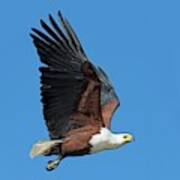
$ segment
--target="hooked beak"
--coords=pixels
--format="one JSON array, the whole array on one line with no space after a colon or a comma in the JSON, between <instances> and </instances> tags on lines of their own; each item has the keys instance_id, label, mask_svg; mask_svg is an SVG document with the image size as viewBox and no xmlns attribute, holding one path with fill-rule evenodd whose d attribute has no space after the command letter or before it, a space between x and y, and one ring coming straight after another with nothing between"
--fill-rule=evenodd
<instances>
[{"instance_id":1,"label":"hooked beak","mask_svg":"<svg viewBox=\"0 0 180 180\"><path fill-rule=\"evenodd\" d=\"M126 138L125 141L128 143L134 141L135 141L135 139L133 135L129 134Z\"/></svg>"}]
</instances>

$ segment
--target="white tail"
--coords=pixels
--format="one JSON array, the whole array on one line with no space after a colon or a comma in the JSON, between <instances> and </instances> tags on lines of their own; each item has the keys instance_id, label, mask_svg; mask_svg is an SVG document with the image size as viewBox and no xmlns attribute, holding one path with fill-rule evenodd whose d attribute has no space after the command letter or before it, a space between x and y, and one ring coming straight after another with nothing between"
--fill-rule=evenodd
<instances>
[{"instance_id":1,"label":"white tail","mask_svg":"<svg viewBox=\"0 0 180 180\"><path fill-rule=\"evenodd\" d=\"M32 150L30 152L30 157L33 158L38 156L48 154L46 153L50 152L51 148L57 145L58 144L62 143L64 141L60 140L51 140L49 141L40 141L33 145Z\"/></svg>"}]
</instances>

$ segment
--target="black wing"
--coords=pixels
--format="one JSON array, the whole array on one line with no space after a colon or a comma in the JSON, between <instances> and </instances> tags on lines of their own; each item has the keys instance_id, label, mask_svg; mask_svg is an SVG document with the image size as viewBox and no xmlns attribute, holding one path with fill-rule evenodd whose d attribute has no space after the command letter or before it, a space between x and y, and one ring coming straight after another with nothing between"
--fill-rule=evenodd
<instances>
[{"instance_id":1,"label":"black wing","mask_svg":"<svg viewBox=\"0 0 180 180\"><path fill-rule=\"evenodd\" d=\"M44 64L46 65L40 68L41 73L41 84L42 82L41 91L43 105L43 109L44 115L49 132L50 137L53 139L60 138L62 134L68 130L69 118L73 111L85 85L86 81L81 71L81 67L84 62L87 61L86 56L79 41L72 28L66 19L64 19L60 12L58 14L62 24L64 31L61 30L50 14L49 18L52 28L51 28L41 20L41 24L48 36L38 30L33 28L31 36L36 47L41 60Z\"/></svg>"}]
</instances>

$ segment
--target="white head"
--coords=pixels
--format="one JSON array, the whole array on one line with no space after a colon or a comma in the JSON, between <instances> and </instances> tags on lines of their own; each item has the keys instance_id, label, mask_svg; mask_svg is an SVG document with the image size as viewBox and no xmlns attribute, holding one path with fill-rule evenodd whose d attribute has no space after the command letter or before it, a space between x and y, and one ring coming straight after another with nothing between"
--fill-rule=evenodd
<instances>
[{"instance_id":1,"label":"white head","mask_svg":"<svg viewBox=\"0 0 180 180\"><path fill-rule=\"evenodd\" d=\"M135 140L133 136L134 135L132 135L128 133L123 133L119 134L113 134L111 141L112 145L113 143L115 147L120 147Z\"/></svg>"},{"instance_id":2,"label":"white head","mask_svg":"<svg viewBox=\"0 0 180 180\"><path fill-rule=\"evenodd\" d=\"M128 133L115 134L110 131L110 130L106 128L102 128L99 134L94 135L89 142L90 143L92 147L91 149L91 153L99 152L105 150L115 149L120 147L125 144L132 142L134 139L132 135Z\"/></svg>"}]
</instances>

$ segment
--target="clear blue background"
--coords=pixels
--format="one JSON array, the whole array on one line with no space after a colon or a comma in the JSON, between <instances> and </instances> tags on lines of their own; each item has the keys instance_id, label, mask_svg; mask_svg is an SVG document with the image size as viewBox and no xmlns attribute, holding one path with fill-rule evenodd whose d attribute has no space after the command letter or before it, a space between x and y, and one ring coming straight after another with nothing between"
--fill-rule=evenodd
<instances>
[{"instance_id":1,"label":"clear blue background","mask_svg":"<svg viewBox=\"0 0 180 180\"><path fill-rule=\"evenodd\" d=\"M8 0L0 2L0 102L0 179L5 180L15 179L20 180L85 180L97 179L148 180L180 180L180 79L180 1L154 0L149 1L139 0L129 0L125 1L119 0L104 1L90 0L33 0L29 1L19 0ZM95 155L77 158L70 158L64 161L58 169L51 173L47 173L44 168L48 159L43 157L32 161L28 155L31 145L39 139L46 139L48 135L42 117L39 93L39 75L38 68L40 64L34 48L28 35L31 27L39 27L39 18L47 19L49 13L56 15L58 10L62 11L72 24L79 36L88 56L95 63L104 68L112 80L121 100L121 107L113 118L113 130L120 132L128 131L133 133L136 138L136 142L116 151L105 152Z\"/></svg>"}]
</instances>

